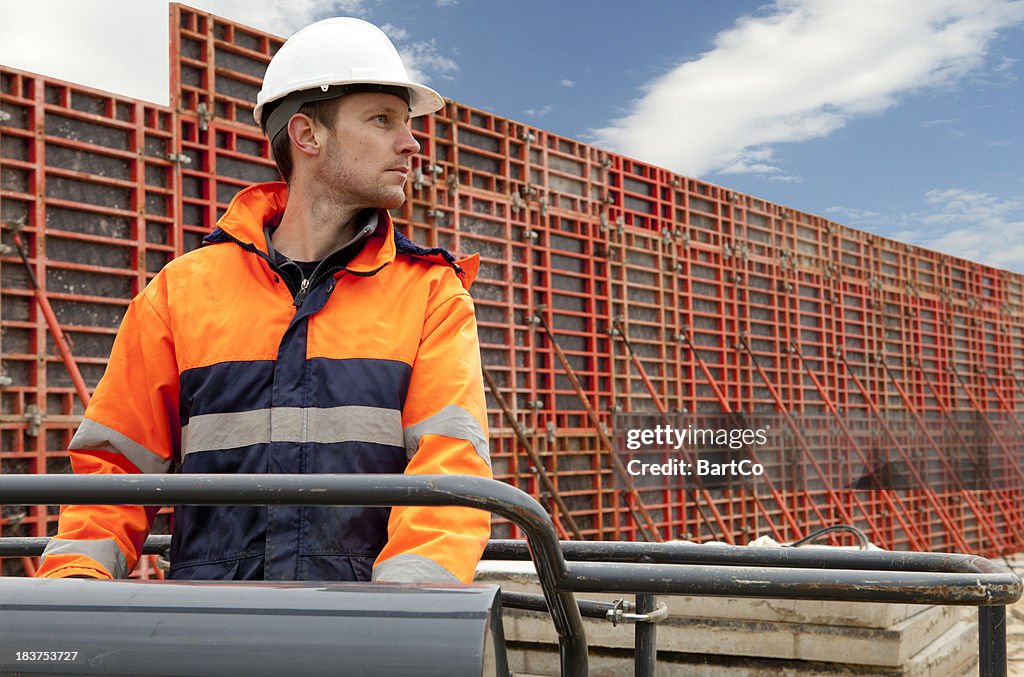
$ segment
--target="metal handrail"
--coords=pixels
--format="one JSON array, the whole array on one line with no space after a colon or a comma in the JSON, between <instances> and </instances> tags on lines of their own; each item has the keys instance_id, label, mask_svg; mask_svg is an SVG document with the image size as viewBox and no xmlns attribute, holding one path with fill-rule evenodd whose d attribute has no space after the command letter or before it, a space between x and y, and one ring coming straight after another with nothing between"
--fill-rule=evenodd
<instances>
[{"instance_id":1,"label":"metal handrail","mask_svg":"<svg viewBox=\"0 0 1024 677\"><path fill-rule=\"evenodd\" d=\"M1005 605L1018 601L1023 590L1020 578L1006 568L981 557L959 554L808 548L765 548L719 544L558 541L551 519L538 502L520 490L497 481L459 475L258 475L81 476L53 475L0 476L0 504L53 504L60 503L144 505L186 504L209 505L249 504L304 505L456 505L492 511L521 526L528 541L491 540L484 553L486 559L534 560L546 604L558 632L563 675L586 674L587 648L581 617L573 592L624 592L767 598L979 606L979 673L984 677L1006 675ZM0 538L0 557L39 555L47 539L36 538ZM158 536L149 538L143 552L151 555L166 550L170 539Z\"/></svg>"},{"instance_id":2,"label":"metal handrail","mask_svg":"<svg viewBox=\"0 0 1024 677\"><path fill-rule=\"evenodd\" d=\"M498 481L463 475L405 475L253 474L207 475L194 474L160 475L36 475L0 476L0 504L160 505L175 504L202 505L226 505L411 506L453 505L488 510L516 523L526 533L546 601L559 639L563 675L586 675L588 668L588 650L581 615L572 593L560 588L568 573L550 517L535 499L518 489Z\"/></svg>"}]
</instances>

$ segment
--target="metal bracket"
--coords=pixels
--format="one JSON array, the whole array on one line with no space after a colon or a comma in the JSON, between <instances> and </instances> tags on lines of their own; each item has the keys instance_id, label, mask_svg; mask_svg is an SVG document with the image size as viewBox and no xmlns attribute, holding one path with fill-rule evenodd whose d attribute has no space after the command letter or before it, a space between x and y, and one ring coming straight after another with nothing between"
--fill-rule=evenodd
<instances>
[{"instance_id":1,"label":"metal bracket","mask_svg":"<svg viewBox=\"0 0 1024 677\"><path fill-rule=\"evenodd\" d=\"M557 440L557 429L555 425L552 421L547 421L546 428L547 440L549 444L554 445Z\"/></svg>"},{"instance_id":2,"label":"metal bracket","mask_svg":"<svg viewBox=\"0 0 1024 677\"><path fill-rule=\"evenodd\" d=\"M12 117L12 115L2 110L0 110L0 122L5 122L9 121Z\"/></svg>"},{"instance_id":3,"label":"metal bracket","mask_svg":"<svg viewBox=\"0 0 1024 677\"><path fill-rule=\"evenodd\" d=\"M199 118L199 129L202 131L208 131L209 123L214 116L212 111L208 109L205 102L200 102L197 107L196 112Z\"/></svg>"},{"instance_id":4,"label":"metal bracket","mask_svg":"<svg viewBox=\"0 0 1024 677\"><path fill-rule=\"evenodd\" d=\"M14 254L15 252L14 248L4 243L0 243L0 255L4 256Z\"/></svg>"},{"instance_id":5,"label":"metal bracket","mask_svg":"<svg viewBox=\"0 0 1024 677\"><path fill-rule=\"evenodd\" d=\"M426 186L425 178L421 167L416 167L413 172L413 177L412 186L413 190L418 192Z\"/></svg>"},{"instance_id":6,"label":"metal bracket","mask_svg":"<svg viewBox=\"0 0 1024 677\"><path fill-rule=\"evenodd\" d=\"M517 213L526 206L519 191L513 191L511 195L512 197L512 202L511 209L512 213Z\"/></svg>"},{"instance_id":7,"label":"metal bracket","mask_svg":"<svg viewBox=\"0 0 1024 677\"><path fill-rule=\"evenodd\" d=\"M13 385L13 379L6 375L0 375L0 388L9 386Z\"/></svg>"},{"instance_id":8,"label":"metal bracket","mask_svg":"<svg viewBox=\"0 0 1024 677\"><path fill-rule=\"evenodd\" d=\"M611 622L614 627L622 623L657 623L665 620L668 616L668 612L667 605L663 602L658 602L656 609L652 612L647 614L637 614L631 612L635 609L635 605L631 601L621 599L613 601L614 607L606 613L606 619Z\"/></svg>"},{"instance_id":9,"label":"metal bracket","mask_svg":"<svg viewBox=\"0 0 1024 677\"><path fill-rule=\"evenodd\" d=\"M43 421L43 415L36 405L28 405L23 418L28 422L27 434L32 437L38 437L39 431Z\"/></svg>"},{"instance_id":10,"label":"metal bracket","mask_svg":"<svg viewBox=\"0 0 1024 677\"><path fill-rule=\"evenodd\" d=\"M191 164L192 160L189 156L183 153L171 153L166 156L169 161L174 162L181 165L186 165Z\"/></svg>"}]
</instances>

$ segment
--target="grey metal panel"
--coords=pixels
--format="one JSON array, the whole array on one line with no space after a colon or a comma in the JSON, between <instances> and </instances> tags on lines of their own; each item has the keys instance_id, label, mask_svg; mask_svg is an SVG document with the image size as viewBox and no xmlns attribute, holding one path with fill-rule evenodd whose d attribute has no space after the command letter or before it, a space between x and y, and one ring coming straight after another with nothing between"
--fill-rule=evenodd
<instances>
[{"instance_id":1,"label":"grey metal panel","mask_svg":"<svg viewBox=\"0 0 1024 677\"><path fill-rule=\"evenodd\" d=\"M170 676L237 675L276 677L283 675L360 675L383 677L415 674L421 676L508 675L500 615L500 598L497 586L450 586L341 583L223 583L0 578L0 674L18 674ZM18 651L79 652L73 661L17 661Z\"/></svg>"}]
</instances>

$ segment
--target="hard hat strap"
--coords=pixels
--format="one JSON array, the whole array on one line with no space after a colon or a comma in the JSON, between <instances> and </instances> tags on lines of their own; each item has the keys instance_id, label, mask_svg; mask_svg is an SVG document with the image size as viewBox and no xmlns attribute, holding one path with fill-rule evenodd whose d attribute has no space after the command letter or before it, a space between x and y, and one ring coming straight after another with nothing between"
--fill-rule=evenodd
<instances>
[{"instance_id":1,"label":"hard hat strap","mask_svg":"<svg viewBox=\"0 0 1024 677\"><path fill-rule=\"evenodd\" d=\"M266 120L265 128L268 138L273 142L277 135L284 130L292 117L297 114L303 105L311 102L332 99L347 94L362 92L376 92L394 95L404 100L408 106L410 102L411 94L408 88L400 86L371 83L353 83L341 85L335 85L325 88L319 87L290 93L272 110Z\"/></svg>"}]
</instances>

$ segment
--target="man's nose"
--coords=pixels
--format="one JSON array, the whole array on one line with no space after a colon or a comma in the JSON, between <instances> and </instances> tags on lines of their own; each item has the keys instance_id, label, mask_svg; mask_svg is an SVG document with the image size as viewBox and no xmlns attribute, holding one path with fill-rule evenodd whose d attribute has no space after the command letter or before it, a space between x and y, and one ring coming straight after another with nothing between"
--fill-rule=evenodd
<instances>
[{"instance_id":1,"label":"man's nose","mask_svg":"<svg viewBox=\"0 0 1024 677\"><path fill-rule=\"evenodd\" d=\"M403 127L404 131L397 143L398 143L398 152L402 155L412 155L416 153L420 150L421 145L415 138L410 127L407 126Z\"/></svg>"}]
</instances>

